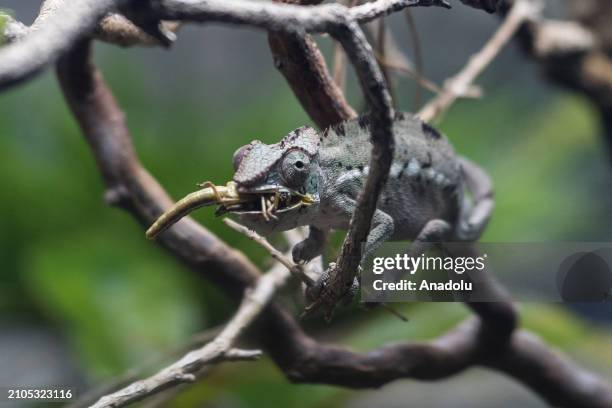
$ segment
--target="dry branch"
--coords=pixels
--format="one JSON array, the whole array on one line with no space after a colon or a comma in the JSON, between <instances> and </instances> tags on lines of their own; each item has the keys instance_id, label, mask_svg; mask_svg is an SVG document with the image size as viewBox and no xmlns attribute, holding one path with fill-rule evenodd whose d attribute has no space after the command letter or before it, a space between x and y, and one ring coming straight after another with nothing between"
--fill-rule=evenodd
<instances>
[{"instance_id":1,"label":"dry branch","mask_svg":"<svg viewBox=\"0 0 612 408\"><path fill-rule=\"evenodd\" d=\"M106 16L100 21L94 33L94 37L101 41L125 47L136 46L163 46L167 45L157 38L147 33L123 15L115 13ZM178 22L164 21L160 23L163 30L169 33L174 33L178 30L180 26Z\"/></svg>"},{"instance_id":2,"label":"dry branch","mask_svg":"<svg viewBox=\"0 0 612 408\"><path fill-rule=\"evenodd\" d=\"M127 0L81 0L62 5L50 12L44 9L38 20L23 38L19 42L11 44L0 49L0 91L13 86L33 76L68 52L78 40L92 33L100 19Z\"/></svg>"},{"instance_id":3,"label":"dry branch","mask_svg":"<svg viewBox=\"0 0 612 408\"><path fill-rule=\"evenodd\" d=\"M0 45L13 42L23 37L28 32L28 27L24 24L16 20L11 16L7 14L0 12L0 21L4 21L3 32L0 32Z\"/></svg>"},{"instance_id":4,"label":"dry branch","mask_svg":"<svg viewBox=\"0 0 612 408\"><path fill-rule=\"evenodd\" d=\"M166 45L157 38L147 33L123 15L116 13L109 13L98 22L93 33L93 37L101 41L125 47L138 45L143 46L162 46ZM8 15L4 16L7 20L4 33L0 33L0 42L12 43L25 37L31 31L35 31L51 16L56 13L62 13L65 2L65 0L47 0L42 3L40 12L33 24L29 27ZM178 29L180 25L176 22L165 21L160 23L165 31L169 33L175 33Z\"/></svg>"},{"instance_id":5,"label":"dry branch","mask_svg":"<svg viewBox=\"0 0 612 408\"><path fill-rule=\"evenodd\" d=\"M118 408L154 395L171 386L194 381L203 369L208 369L212 365L226 361L245 360L251 360L260 356L261 351L235 349L234 345L238 339L244 332L262 312L273 297L278 289L285 284L297 266L287 259L291 255L284 255L256 233L235 222L227 220L226 224L232 228L246 235L262 246L275 258L281 262L257 280L253 287L246 290L239 308L223 329L212 341L200 348L187 353L184 357L148 378L133 383L124 388L102 397L91 408ZM295 245L299 239L294 240L289 239L291 245Z\"/></svg>"},{"instance_id":6,"label":"dry branch","mask_svg":"<svg viewBox=\"0 0 612 408\"><path fill-rule=\"evenodd\" d=\"M354 388L376 387L398 378L435 379L447 377L474 365L484 365L504 372L527 385L553 405L564 406L603 407L612 405L612 387L600 379L580 369L524 331L514 332L509 340L505 331L513 328L514 313L504 304L471 304L479 319L470 319L431 343L398 344L380 348L364 354L355 353L341 347L319 343L307 336L290 316L277 305L271 303L260 314L254 327L254 337L292 381L341 385ZM128 210L142 223L148 224L171 204L170 199L152 177L142 168L135 153L121 112L100 74L89 62L89 44L85 42L71 49L58 63L58 76L68 103L91 147L107 186L107 200ZM236 300L256 281L259 272L244 256L228 247L208 231L187 217L161 237L160 243L173 255L218 284ZM40 67L59 56L59 52L48 54L47 60L36 66ZM341 26L334 35L343 36L342 30L354 31L356 27ZM217 15L222 21L235 22L237 17ZM349 48L355 44L345 38L343 44ZM365 62L357 60L358 71L362 70ZM384 97L382 106L373 106L386 113ZM358 43L353 52L361 50ZM207 21L204 14L199 14L200 18ZM279 29L278 25L264 29ZM98 20L93 19L91 30ZM73 33L73 39L81 35ZM12 77L16 81L24 78Z\"/></svg>"},{"instance_id":7,"label":"dry branch","mask_svg":"<svg viewBox=\"0 0 612 408\"><path fill-rule=\"evenodd\" d=\"M226 225L235 230L243 234L260 245L269 252L270 255L281 264L293 275L299 279L305 284L309 286L314 283L312 279L307 274L302 266L294 263L291 259L292 256L284 254L272 245L262 236L242 225L228 218L223 220ZM297 244L297 242L292 242L293 245Z\"/></svg>"},{"instance_id":8,"label":"dry branch","mask_svg":"<svg viewBox=\"0 0 612 408\"><path fill-rule=\"evenodd\" d=\"M203 346L213 340L221 331L221 327L217 326L203 331L194 335L183 344L159 355L152 356L139 364L127 370L119 376L89 390L79 396L66 405L66 408L85 408L90 406L104 396L130 384L146 375L153 368L165 364L169 361L173 361L189 351Z\"/></svg>"},{"instance_id":9,"label":"dry branch","mask_svg":"<svg viewBox=\"0 0 612 408\"><path fill-rule=\"evenodd\" d=\"M257 3L241 0L228 0L221 2L186 2L179 0L160 0L152 7L162 19L206 22L215 21L263 28L274 32L279 31L296 34L328 32L341 44L355 69L370 110L372 150L369 173L364 187L357 200L357 204L337 262L337 269L329 283L319 294L312 308L321 307L328 315L351 285L356 274L361 257L361 244L366 240L380 191L386 182L393 155L392 121L394 112L391 99L382 73L373 55L371 48L358 24L366 22L410 6L425 6L430 5L447 6L446 2L433 0L422 1L412 0L380 0L351 8L335 4L307 7L269 3Z\"/></svg>"},{"instance_id":10,"label":"dry branch","mask_svg":"<svg viewBox=\"0 0 612 408\"><path fill-rule=\"evenodd\" d=\"M275 67L283 74L304 109L316 124L322 129L343 121L357 116L356 112L350 107L337 83L331 78L324 58L313 39L307 34L276 32L270 32L268 36L269 45L272 52ZM300 2L284 0L274 0L279 3L306 4L306 2ZM321 1L309 1L308 4L317 4Z\"/></svg>"},{"instance_id":11,"label":"dry branch","mask_svg":"<svg viewBox=\"0 0 612 408\"><path fill-rule=\"evenodd\" d=\"M439 116L460 97L468 92L474 81L480 74L494 59L502 49L512 38L526 20L536 18L539 14L543 5L540 0L517 0L502 24L497 31L480 51L471 57L467 65L455 76L447 80L441 93L420 110L417 116L429 123Z\"/></svg>"},{"instance_id":12,"label":"dry branch","mask_svg":"<svg viewBox=\"0 0 612 408\"><path fill-rule=\"evenodd\" d=\"M529 21L524 24L517 39L526 54L540 65L548 79L560 86L580 93L593 103L599 113L606 136L608 146L612 145L612 74L612 59L609 54L612 49L612 31L610 23L612 19L612 3L607 0L573 0L568 3L571 13L572 20L562 21L541 18ZM501 9L503 15L515 1L505 0Z\"/></svg>"},{"instance_id":13,"label":"dry branch","mask_svg":"<svg viewBox=\"0 0 612 408\"><path fill-rule=\"evenodd\" d=\"M239 25L246 25L273 31L305 33L329 33L334 36L334 31L352 21L358 23L365 23L411 6L432 6L449 7L445 0L379 0L351 8L336 4L328 4L306 7L297 5L260 2L252 2L247 0L201 1L171 0L158 0L151 5L154 13L160 18L167 20L187 21L204 23L213 21Z\"/></svg>"},{"instance_id":14,"label":"dry branch","mask_svg":"<svg viewBox=\"0 0 612 408\"><path fill-rule=\"evenodd\" d=\"M246 350L231 348L231 344L227 343L221 335L202 348L191 352L175 363L167 367L150 377L133 383L126 387L103 397L90 407L95 408L113 408L122 407L156 394L170 387L185 383L190 383L195 381L198 375L201 375L202 371L212 365L228 361L243 361L257 359L262 353L257 350ZM234 322L233 318L227 327L230 327Z\"/></svg>"}]
</instances>

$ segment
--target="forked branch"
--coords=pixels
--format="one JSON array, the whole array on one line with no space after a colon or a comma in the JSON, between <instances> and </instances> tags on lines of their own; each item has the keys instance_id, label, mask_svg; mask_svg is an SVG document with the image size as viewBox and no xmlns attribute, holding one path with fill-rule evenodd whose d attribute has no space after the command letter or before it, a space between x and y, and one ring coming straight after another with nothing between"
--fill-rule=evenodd
<instances>
[{"instance_id":1,"label":"forked branch","mask_svg":"<svg viewBox=\"0 0 612 408\"><path fill-rule=\"evenodd\" d=\"M514 36L517 31L527 20L537 18L543 6L541 0L517 0L497 31L480 51L471 57L465 67L457 74L446 81L441 92L431 101L419 111L417 115L426 122L430 122L439 117L460 97L468 92L474 81L495 58L503 48Z\"/></svg>"},{"instance_id":2,"label":"forked branch","mask_svg":"<svg viewBox=\"0 0 612 408\"><path fill-rule=\"evenodd\" d=\"M275 303L269 303L259 311L253 326L253 336L291 381L340 385L353 388L376 387L399 378L430 380L448 377L474 365L487 366L507 374L531 388L553 406L607 407L612 405L612 388L609 384L576 366L527 332L515 330L508 339L503 332L500 339L491 339L502 327L511 328L513 315L504 304L485 304L471 305L478 317L468 320L431 343L405 343L386 346L361 355L341 347L318 342L305 334L289 314ZM89 42L74 43L92 30L104 14L100 4L110 2L83 0L73 5L80 13L86 3L97 17L85 18L92 25L84 27L69 19L69 39L63 38L35 62L30 46L40 43L33 33L18 44L22 51L0 52L0 61L6 56L18 55L25 66L0 65L0 88L21 81L59 57L58 76L69 105L90 145L108 189L106 195L107 202L126 209L143 224L148 225L172 203L169 197L139 163L121 112L100 74L91 64ZM380 143L390 136L386 127L390 104L378 71L370 66L367 44L357 35L360 31L354 22L335 14L338 7L306 10L266 4L252 20L241 6L255 7L258 3L240 1L212 2L184 2L159 0L157 4L158 18L182 15L187 20L209 21L213 20L252 25L272 31L295 31L296 24L289 28L283 19L295 13L297 21L313 30L326 28L343 43L359 74L372 110L378 113L379 122L375 142ZM259 271L240 253L232 249L204 228L187 217L160 238L160 243L168 252L217 284L235 299L240 299L247 289L257 282ZM366 5L351 18L371 18L373 10L380 15L380 4L408 4L404 2L383 1ZM230 340L243 326L237 323L228 331ZM177 5L177 9L162 14L164 3ZM52 27L44 30L49 34L62 34ZM499 324L499 316L509 316ZM383 152L389 153L388 146L382 146ZM332 22L330 15L342 22ZM182 379L191 379L188 372ZM228 4L238 9L227 9Z\"/></svg>"},{"instance_id":3,"label":"forked branch","mask_svg":"<svg viewBox=\"0 0 612 408\"><path fill-rule=\"evenodd\" d=\"M219 363L229 361L257 359L261 354L259 350L244 350L233 348L236 341L263 311L275 294L277 290L285 284L297 266L287 259L289 255L284 255L259 235L234 222L225 222L228 226L246 235L265 248L273 257L278 258L280 262L264 275L258 278L253 288L247 289L238 310L221 331L212 341L198 349L191 351L174 363L145 379L137 381L119 390L104 396L94 404L91 408L118 408L154 395L172 386L184 383L193 382L212 366ZM302 237L289 233L287 235L290 245L295 245Z\"/></svg>"}]
</instances>

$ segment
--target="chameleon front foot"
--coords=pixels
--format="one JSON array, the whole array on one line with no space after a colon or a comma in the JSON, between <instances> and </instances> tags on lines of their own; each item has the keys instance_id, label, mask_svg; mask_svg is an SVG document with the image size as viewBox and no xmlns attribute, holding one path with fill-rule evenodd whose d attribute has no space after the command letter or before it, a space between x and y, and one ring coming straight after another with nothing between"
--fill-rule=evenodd
<instances>
[{"instance_id":1,"label":"chameleon front foot","mask_svg":"<svg viewBox=\"0 0 612 408\"><path fill-rule=\"evenodd\" d=\"M356 276L351 285L345 290L337 291L332 283L334 279L338 277L338 271L336 263L332 262L315 283L307 288L305 292L306 298L310 302L305 308L300 317L305 318L310 317L320 310L323 314L326 321L330 321L332 317L333 312L338 304L345 306L351 303L351 302L359 290L359 282Z\"/></svg>"}]
</instances>

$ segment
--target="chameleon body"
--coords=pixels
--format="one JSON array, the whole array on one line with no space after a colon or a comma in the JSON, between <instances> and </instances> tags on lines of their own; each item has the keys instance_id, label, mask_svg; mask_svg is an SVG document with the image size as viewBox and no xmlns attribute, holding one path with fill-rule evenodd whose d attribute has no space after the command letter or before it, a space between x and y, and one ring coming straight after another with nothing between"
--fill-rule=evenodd
<instances>
[{"instance_id":1,"label":"chameleon body","mask_svg":"<svg viewBox=\"0 0 612 408\"><path fill-rule=\"evenodd\" d=\"M292 249L295 262L306 262L323 253L327 232L333 229L347 229L369 169L371 152L370 127L366 116L339 124L322 132L308 127L301 127L289 133L278 143L270 145L255 141L237 150L233 158L235 174L227 189L233 193L227 196L214 191L216 198L212 203L220 205L219 212L235 214L245 225L264 235L301 226L310 226L310 236ZM412 240L414 249L420 249L428 242L446 240L476 240L488 221L493 205L491 184L487 175L474 164L456 154L446 137L430 126L410 114L396 114L393 127L395 151L388 179L381 193L361 259L370 256L386 240ZM188 209L207 204L212 193L208 192L205 200L196 205L188 204L176 204L183 209L174 212L183 216ZM150 228L156 233L175 220L156 222L164 225ZM330 279L329 271L320 280L318 290Z\"/></svg>"},{"instance_id":2,"label":"chameleon body","mask_svg":"<svg viewBox=\"0 0 612 408\"><path fill-rule=\"evenodd\" d=\"M258 211L237 212L241 221L251 228L263 234L286 230L305 225L311 225L311 238L295 247L293 252L295 261L308 261L321 253L324 233L332 229L347 229L356 204L357 197L365 182L369 170L371 148L369 123L367 117L344 122L319 134L313 128L302 127L293 131L277 144L267 145L256 141L238 150L234 156L235 176L239 191L267 191L282 186L313 196L313 205L300 207L294 211L278 214L277 218L265 220ZM467 179L477 179L488 182L486 175L471 163L456 155L447 138L427 124L408 114L397 114L394 123L395 152L388 180L380 196L363 256L368 256L387 240L415 240L431 220L440 220L448 224L445 234L449 239L466 240L477 238L486 223L488 215L477 220L470 220L474 206L464 200ZM466 178L466 170L480 173Z\"/></svg>"}]
</instances>

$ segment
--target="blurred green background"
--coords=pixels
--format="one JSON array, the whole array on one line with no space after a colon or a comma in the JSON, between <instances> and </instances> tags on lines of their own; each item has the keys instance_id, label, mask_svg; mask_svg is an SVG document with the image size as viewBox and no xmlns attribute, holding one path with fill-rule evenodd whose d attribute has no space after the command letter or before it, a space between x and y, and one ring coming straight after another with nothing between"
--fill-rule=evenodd
<instances>
[{"instance_id":1,"label":"blurred green background","mask_svg":"<svg viewBox=\"0 0 612 408\"><path fill-rule=\"evenodd\" d=\"M218 290L196 277L144 238L143 230L126 214L103 204L103 188L92 157L64 103L51 71L39 78L0 96L0 365L0 385L74 384L87 389L186 342L193 333L221 324L235 308ZM124 49L98 44L96 58L123 107L142 162L176 198L183 195L201 181L225 182L232 175L231 156L235 149L255 138L272 143L294 128L311 123L272 64L263 32L206 25L184 29L172 50ZM536 70L510 46L481 79L486 98L457 103L439 125L459 151L486 167L495 181L498 205L483 241L516 242L571 240L608 241L612 228L609 212L612 173L596 115L585 100L547 86ZM262 362L225 365L168 403L172 406L248 407L257 406L327 407L332 406L405 406L408 400L416 406L545 406L517 383L480 369L432 385L402 380L377 391L349 391L333 387L289 384L265 357ZM612 333L608 321L612 309L601 304L579 311L552 304L526 304L521 306L523 324L588 367L607 376L612 375ZM433 338L468 314L460 304L421 304L401 307L411 321L402 323L387 313L348 311L329 326L315 324L309 329L319 337L365 350L387 342ZM427 75L439 82L457 70L486 39L497 24L492 16L457 5L453 11L414 10L424 49ZM265 253L243 237L227 229L210 210L195 213L197 219L263 267L270 264ZM0 1L0 7L12 8L19 19L30 23L37 1ZM407 111L412 108L414 87L410 80L397 78L398 107ZM400 45L407 47L407 31L401 19L392 19ZM348 93L354 106L362 105L353 77ZM329 57L330 45L325 38L320 42Z\"/></svg>"}]
</instances>

